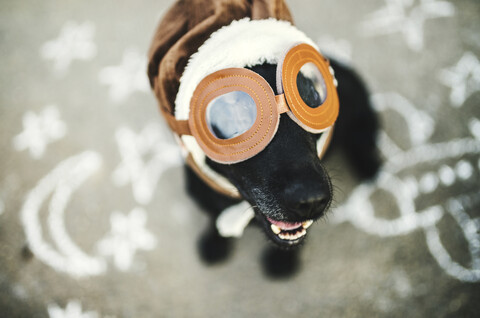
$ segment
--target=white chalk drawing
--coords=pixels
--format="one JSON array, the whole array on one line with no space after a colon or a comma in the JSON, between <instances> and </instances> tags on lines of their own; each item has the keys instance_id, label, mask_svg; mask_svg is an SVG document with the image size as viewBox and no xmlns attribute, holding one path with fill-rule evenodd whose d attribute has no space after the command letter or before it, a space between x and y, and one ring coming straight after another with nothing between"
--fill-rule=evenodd
<instances>
[{"instance_id":1,"label":"white chalk drawing","mask_svg":"<svg viewBox=\"0 0 480 318\"><path fill-rule=\"evenodd\" d=\"M347 40L343 39L338 39L328 35L322 35L317 41L319 47L322 53L329 57L335 58L337 60L343 63L347 64L351 63L352 59L352 46Z\"/></svg>"},{"instance_id":2,"label":"white chalk drawing","mask_svg":"<svg viewBox=\"0 0 480 318\"><path fill-rule=\"evenodd\" d=\"M120 65L114 66L109 66L102 69L99 73L99 82L110 87L109 94L112 101L117 102L122 102L133 93L137 91L142 92L149 92L150 88L146 74L147 64L147 57L135 50L131 49L125 51Z\"/></svg>"},{"instance_id":3,"label":"white chalk drawing","mask_svg":"<svg viewBox=\"0 0 480 318\"><path fill-rule=\"evenodd\" d=\"M452 198L448 200L446 209L451 215L455 221L460 227L467 242L471 260L471 269L467 269L453 260L449 253L444 247L441 241L438 229L434 226L425 227L425 231L427 244L431 252L435 257L440 266L450 275L463 281L472 282L480 282L480 218L471 218L465 211L465 209L480 206L480 200L477 190L475 193L462 195L456 198Z\"/></svg>"},{"instance_id":4,"label":"white chalk drawing","mask_svg":"<svg viewBox=\"0 0 480 318\"><path fill-rule=\"evenodd\" d=\"M393 110L409 120L405 122L408 126L408 131L411 142L415 145L421 144L430 138L434 130L434 121L426 112L416 109L416 107L404 97L397 93L390 93L386 94L376 94L372 96L372 101L377 111L384 111L388 109Z\"/></svg>"},{"instance_id":5,"label":"white chalk drawing","mask_svg":"<svg viewBox=\"0 0 480 318\"><path fill-rule=\"evenodd\" d=\"M382 237L405 235L417 230L424 230L429 250L440 266L450 275L462 281L473 282L480 282L480 218L474 218L465 212L480 207L480 198L478 188L457 197L446 198L445 201L419 210L416 205L416 199L433 192L439 187L447 187L459 183L466 183L466 187L475 188L476 177L474 165L469 158L480 158L480 139L467 137L440 143L428 143L427 139L431 134L432 119L425 113L420 111L397 94L383 94L373 97L379 110L391 109L398 110L408 104L405 112L399 111L400 115L408 118L407 122L413 119L419 122L409 129L421 128L420 135L424 137L416 140L411 130L412 146L409 150L401 150L388 136L386 132L381 134L380 147L386 161L376 183L364 184L357 186L345 203L337 209L332 218L333 223L349 222L364 232ZM446 213L450 213L461 229L466 240L472 261L469 268L461 265L452 258L441 242L437 223ZM377 218L371 197L377 191L389 192L394 199L400 215L395 219ZM433 166L432 170L419 175L412 175L405 172L419 164L427 164ZM470 127L473 132L476 128L476 123L474 119ZM452 166L444 163L452 160L457 162Z\"/></svg>"},{"instance_id":6,"label":"white chalk drawing","mask_svg":"<svg viewBox=\"0 0 480 318\"><path fill-rule=\"evenodd\" d=\"M18 135L13 138L13 146L18 151L29 150L31 155L35 159L39 159L44 155L47 145L52 142L60 139L65 136L67 129L66 125L60 118L59 112L56 106L52 105L49 105L41 112L38 115L31 111L27 111L23 116L22 122L23 124L23 131Z\"/></svg>"},{"instance_id":7,"label":"white chalk drawing","mask_svg":"<svg viewBox=\"0 0 480 318\"><path fill-rule=\"evenodd\" d=\"M439 74L439 80L451 89L450 96L450 100L453 107L461 107L469 96L475 92L480 91L480 60L471 52L465 52L456 65L442 70Z\"/></svg>"},{"instance_id":8,"label":"white chalk drawing","mask_svg":"<svg viewBox=\"0 0 480 318\"><path fill-rule=\"evenodd\" d=\"M48 312L50 318L98 318L99 314L94 311L89 311L85 312L82 310L82 306L79 300L74 299L69 301L64 309L60 308L57 304L49 304L47 308Z\"/></svg>"},{"instance_id":9,"label":"white chalk drawing","mask_svg":"<svg viewBox=\"0 0 480 318\"><path fill-rule=\"evenodd\" d=\"M88 21L80 24L73 21L68 21L63 26L58 37L55 39L47 42L41 47L40 52L42 58L49 60L53 60L54 66L54 71L58 74L64 74L68 69L73 60L89 60L96 56L97 49L93 39L95 32L95 25L91 22Z\"/></svg>"},{"instance_id":10,"label":"white chalk drawing","mask_svg":"<svg viewBox=\"0 0 480 318\"><path fill-rule=\"evenodd\" d=\"M408 47L415 51L420 51L424 45L424 25L427 20L437 18L454 16L455 11L455 7L450 3L446 1L430 0L385 0L385 6L369 15L366 20L362 25L362 30L365 35L372 36L400 33L402 34Z\"/></svg>"},{"instance_id":11,"label":"white chalk drawing","mask_svg":"<svg viewBox=\"0 0 480 318\"><path fill-rule=\"evenodd\" d=\"M75 277L82 277L101 274L106 271L106 264L104 260L97 257L89 256L78 247L72 240L66 230L64 216L67 205L75 191L93 174L99 169L102 161L100 155L92 151L86 151L63 161L42 179L38 183L28 194L21 210L20 214L29 248L38 259L58 271L63 272ZM48 207L47 230L56 246L52 246L46 239L41 225L40 212L43 203L52 195Z\"/></svg>"},{"instance_id":12,"label":"white chalk drawing","mask_svg":"<svg viewBox=\"0 0 480 318\"><path fill-rule=\"evenodd\" d=\"M105 256L112 256L114 265L120 270L125 272L131 268L135 254L137 250L153 250L157 244L156 238L145 228L147 220L147 215L144 209L139 208L135 208L127 216L117 211L113 212L110 217L111 231L97 245L99 253Z\"/></svg>"},{"instance_id":13,"label":"white chalk drawing","mask_svg":"<svg viewBox=\"0 0 480 318\"><path fill-rule=\"evenodd\" d=\"M181 156L177 146L165 140L165 133L159 124L149 124L138 134L126 127L122 127L117 130L115 136L118 147L122 160L118 167L115 170L112 176L113 183L117 186L124 186L131 182L133 195L136 201L140 204L148 204L152 199L158 181L162 174L170 168L178 166L182 164Z\"/></svg>"},{"instance_id":14,"label":"white chalk drawing","mask_svg":"<svg viewBox=\"0 0 480 318\"><path fill-rule=\"evenodd\" d=\"M469 129L471 133L476 139L480 140L480 121L479 119L474 117L475 118L471 118L468 124Z\"/></svg>"}]
</instances>

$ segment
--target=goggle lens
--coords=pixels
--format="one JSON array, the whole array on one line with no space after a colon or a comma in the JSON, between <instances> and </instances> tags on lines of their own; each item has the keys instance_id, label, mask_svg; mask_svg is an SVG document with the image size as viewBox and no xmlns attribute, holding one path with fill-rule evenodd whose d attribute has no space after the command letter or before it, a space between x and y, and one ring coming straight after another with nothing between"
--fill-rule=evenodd
<instances>
[{"instance_id":1,"label":"goggle lens","mask_svg":"<svg viewBox=\"0 0 480 318\"><path fill-rule=\"evenodd\" d=\"M257 115L257 106L252 98L246 93L242 91L233 91L214 98L207 106L206 111L206 121L209 129L214 136L220 139L231 139L244 133L250 129L255 122Z\"/></svg>"},{"instance_id":2,"label":"goggle lens","mask_svg":"<svg viewBox=\"0 0 480 318\"><path fill-rule=\"evenodd\" d=\"M299 94L302 99L306 105L312 108L316 108L320 106L325 102L327 95L327 88L323 77L320 71L314 63L309 62L303 65L297 75L296 81Z\"/></svg>"}]
</instances>

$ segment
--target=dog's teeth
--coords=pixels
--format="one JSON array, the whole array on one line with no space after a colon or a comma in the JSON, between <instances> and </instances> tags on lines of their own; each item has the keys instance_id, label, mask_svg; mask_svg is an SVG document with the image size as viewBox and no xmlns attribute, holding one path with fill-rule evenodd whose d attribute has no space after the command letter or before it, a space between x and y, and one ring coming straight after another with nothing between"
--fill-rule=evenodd
<instances>
[{"instance_id":1,"label":"dog's teeth","mask_svg":"<svg viewBox=\"0 0 480 318\"><path fill-rule=\"evenodd\" d=\"M306 231L303 227L300 231L295 233L296 234L284 233L280 233L278 234L279 238L283 239L284 240L290 240L292 241L297 239L305 235L306 233Z\"/></svg>"},{"instance_id":2,"label":"dog's teeth","mask_svg":"<svg viewBox=\"0 0 480 318\"><path fill-rule=\"evenodd\" d=\"M296 233L296 239L301 237L305 235L306 235L307 231L306 233L306 229L302 228L301 231Z\"/></svg>"},{"instance_id":3,"label":"dog's teeth","mask_svg":"<svg viewBox=\"0 0 480 318\"><path fill-rule=\"evenodd\" d=\"M271 224L271 228L272 232L273 232L278 235L281 231L281 229L277 226L273 224Z\"/></svg>"},{"instance_id":4,"label":"dog's teeth","mask_svg":"<svg viewBox=\"0 0 480 318\"><path fill-rule=\"evenodd\" d=\"M306 220L308 221L304 221L302 224L303 228L306 229L307 229L313 224L313 220Z\"/></svg>"},{"instance_id":5,"label":"dog's teeth","mask_svg":"<svg viewBox=\"0 0 480 318\"><path fill-rule=\"evenodd\" d=\"M285 234L281 233L277 235L280 236L278 237L284 240L291 240L291 235L289 234Z\"/></svg>"}]
</instances>

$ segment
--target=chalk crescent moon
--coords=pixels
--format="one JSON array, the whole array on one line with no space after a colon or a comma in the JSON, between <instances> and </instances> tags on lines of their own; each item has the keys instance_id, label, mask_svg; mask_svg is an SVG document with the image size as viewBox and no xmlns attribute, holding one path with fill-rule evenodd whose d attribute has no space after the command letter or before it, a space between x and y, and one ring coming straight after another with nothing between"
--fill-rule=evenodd
<instances>
[{"instance_id":1,"label":"chalk crescent moon","mask_svg":"<svg viewBox=\"0 0 480 318\"><path fill-rule=\"evenodd\" d=\"M64 215L65 209L73 193L94 173L98 170L102 162L100 155L92 151L86 151L66 159L57 165L54 169L38 182L34 188L28 194L21 211L21 220L23 224L29 248L38 259L57 270L78 277L98 275L106 271L106 261L100 258L89 256L76 245L67 233L64 221ZM49 214L47 220L48 228L56 248L44 239L39 213L43 203L52 194L49 206Z\"/></svg>"}]
</instances>

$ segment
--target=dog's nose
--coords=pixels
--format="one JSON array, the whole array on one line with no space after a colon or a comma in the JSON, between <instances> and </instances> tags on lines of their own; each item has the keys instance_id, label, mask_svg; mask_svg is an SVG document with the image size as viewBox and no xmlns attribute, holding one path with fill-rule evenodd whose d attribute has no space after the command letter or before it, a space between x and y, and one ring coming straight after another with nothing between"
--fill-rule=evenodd
<instances>
[{"instance_id":1,"label":"dog's nose","mask_svg":"<svg viewBox=\"0 0 480 318\"><path fill-rule=\"evenodd\" d=\"M315 219L322 216L329 205L331 200L331 194L330 187L326 183L310 181L312 182L292 183L285 188L284 195L284 203L287 209L301 219Z\"/></svg>"}]
</instances>

